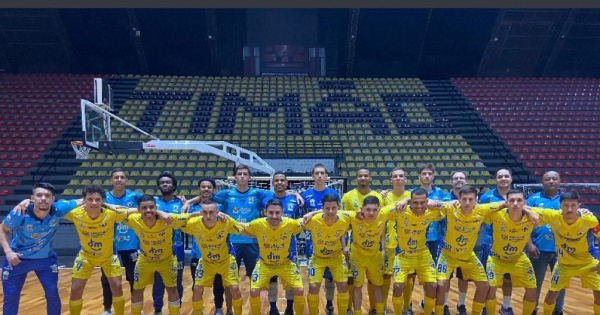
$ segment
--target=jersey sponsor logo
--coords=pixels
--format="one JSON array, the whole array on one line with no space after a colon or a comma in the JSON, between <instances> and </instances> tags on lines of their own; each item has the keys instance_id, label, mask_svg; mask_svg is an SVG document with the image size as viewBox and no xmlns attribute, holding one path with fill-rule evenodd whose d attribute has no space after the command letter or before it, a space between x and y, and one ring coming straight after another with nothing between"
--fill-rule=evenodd
<instances>
[{"instance_id":1,"label":"jersey sponsor logo","mask_svg":"<svg viewBox=\"0 0 600 315\"><path fill-rule=\"evenodd\" d=\"M267 257L269 260L274 261L278 261L282 258L281 257L280 255L277 255L272 252L271 251Z\"/></svg>"},{"instance_id":2,"label":"jersey sponsor logo","mask_svg":"<svg viewBox=\"0 0 600 315\"><path fill-rule=\"evenodd\" d=\"M361 243L361 245L364 247L374 247L372 246L376 243L375 242L370 240L366 240Z\"/></svg>"},{"instance_id":3,"label":"jersey sponsor logo","mask_svg":"<svg viewBox=\"0 0 600 315\"><path fill-rule=\"evenodd\" d=\"M409 237L408 242L407 240L407 245L411 250L415 250L417 249L418 241L413 239Z\"/></svg>"},{"instance_id":4,"label":"jersey sponsor logo","mask_svg":"<svg viewBox=\"0 0 600 315\"><path fill-rule=\"evenodd\" d=\"M90 249L94 251L98 251L102 250L103 244L102 246L102 242L97 242L92 239L90 239L90 240L87 244Z\"/></svg>"},{"instance_id":5,"label":"jersey sponsor logo","mask_svg":"<svg viewBox=\"0 0 600 315\"><path fill-rule=\"evenodd\" d=\"M212 261L216 261L220 260L221 257L220 254L214 254L210 252L205 256L209 259L214 260Z\"/></svg>"},{"instance_id":6,"label":"jersey sponsor logo","mask_svg":"<svg viewBox=\"0 0 600 315\"><path fill-rule=\"evenodd\" d=\"M124 224L120 223L117 226L117 231L120 233L127 233L129 230L128 226Z\"/></svg>"},{"instance_id":7,"label":"jersey sponsor logo","mask_svg":"<svg viewBox=\"0 0 600 315\"><path fill-rule=\"evenodd\" d=\"M152 246L148 252L148 254L150 254L154 256L160 256L163 252L163 250L162 249L158 249L153 247Z\"/></svg>"},{"instance_id":8,"label":"jersey sponsor logo","mask_svg":"<svg viewBox=\"0 0 600 315\"><path fill-rule=\"evenodd\" d=\"M465 246L468 242L468 238L466 238L461 234L457 239L456 237L456 241L459 246Z\"/></svg>"},{"instance_id":9,"label":"jersey sponsor logo","mask_svg":"<svg viewBox=\"0 0 600 315\"><path fill-rule=\"evenodd\" d=\"M26 225L26 229L29 231L32 231L33 227L31 224L27 224L29 225Z\"/></svg>"},{"instance_id":10,"label":"jersey sponsor logo","mask_svg":"<svg viewBox=\"0 0 600 315\"><path fill-rule=\"evenodd\" d=\"M515 246L513 246L509 243L508 243L503 247L503 251L505 251L507 253L516 253L518 250L519 249Z\"/></svg>"}]
</instances>

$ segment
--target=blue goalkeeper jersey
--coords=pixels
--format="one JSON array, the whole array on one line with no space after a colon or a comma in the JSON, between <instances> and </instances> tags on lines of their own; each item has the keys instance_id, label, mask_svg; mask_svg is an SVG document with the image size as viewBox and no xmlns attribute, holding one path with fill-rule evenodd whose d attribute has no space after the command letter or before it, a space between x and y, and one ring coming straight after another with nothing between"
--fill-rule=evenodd
<instances>
[{"instance_id":1,"label":"blue goalkeeper jersey","mask_svg":"<svg viewBox=\"0 0 600 315\"><path fill-rule=\"evenodd\" d=\"M116 251L139 249L139 240L134 231L123 222L115 223L114 244ZM142 194L136 191L126 190L123 196L119 198L115 197L110 191L107 191L105 197L105 203L110 204L131 208L138 208L138 201Z\"/></svg>"}]
</instances>

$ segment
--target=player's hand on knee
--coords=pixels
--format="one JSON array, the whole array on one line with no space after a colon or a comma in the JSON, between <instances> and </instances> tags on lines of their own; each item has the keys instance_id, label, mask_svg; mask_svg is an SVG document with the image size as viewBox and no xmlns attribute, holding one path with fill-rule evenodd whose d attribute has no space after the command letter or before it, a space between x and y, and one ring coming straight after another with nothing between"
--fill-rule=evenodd
<instances>
[{"instance_id":1,"label":"player's hand on knee","mask_svg":"<svg viewBox=\"0 0 600 315\"><path fill-rule=\"evenodd\" d=\"M22 201L17 205L13 208L13 214L15 214L19 213L23 215L25 214L26 210L29 206L31 204L31 200L29 199L25 199Z\"/></svg>"},{"instance_id":2,"label":"player's hand on knee","mask_svg":"<svg viewBox=\"0 0 600 315\"><path fill-rule=\"evenodd\" d=\"M6 253L6 258L9 264L10 269L15 266L19 264L21 261L20 259L23 255L19 253L16 253L11 251Z\"/></svg>"}]
</instances>

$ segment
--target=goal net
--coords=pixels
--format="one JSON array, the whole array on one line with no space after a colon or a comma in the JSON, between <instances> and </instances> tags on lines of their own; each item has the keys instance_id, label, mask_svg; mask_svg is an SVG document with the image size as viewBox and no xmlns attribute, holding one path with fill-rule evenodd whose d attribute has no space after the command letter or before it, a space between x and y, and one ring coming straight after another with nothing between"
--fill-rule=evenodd
<instances>
[{"instance_id":1,"label":"goal net","mask_svg":"<svg viewBox=\"0 0 600 315\"><path fill-rule=\"evenodd\" d=\"M288 190L301 193L315 186L312 177L292 176L287 176L288 184ZM306 253L306 233L302 232L297 238L296 240L298 263L301 266L306 266L307 262ZM335 190L342 196L346 192L347 180L345 177L337 177L333 176L326 182L326 186ZM249 186L255 188L259 188L269 190L271 189L271 177L252 177ZM229 177L227 178L216 178L217 191L236 187L234 177Z\"/></svg>"},{"instance_id":2,"label":"goal net","mask_svg":"<svg viewBox=\"0 0 600 315\"><path fill-rule=\"evenodd\" d=\"M581 197L580 202L582 206L591 210L598 217L600 217L600 183L561 183L559 191L563 192L572 191L577 191ZM526 198L535 193L542 191L543 187L542 184L514 184L515 188L523 190Z\"/></svg>"}]
</instances>

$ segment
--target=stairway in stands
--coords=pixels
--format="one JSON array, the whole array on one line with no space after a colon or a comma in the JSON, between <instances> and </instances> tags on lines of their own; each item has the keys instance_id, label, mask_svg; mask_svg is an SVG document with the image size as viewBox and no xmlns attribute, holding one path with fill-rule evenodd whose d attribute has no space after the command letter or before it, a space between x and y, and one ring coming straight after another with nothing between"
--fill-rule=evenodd
<instances>
[{"instance_id":1,"label":"stairway in stands","mask_svg":"<svg viewBox=\"0 0 600 315\"><path fill-rule=\"evenodd\" d=\"M508 146L502 142L486 121L482 118L474 107L465 98L458 90L451 81L431 81L423 80L436 107L442 109L444 118L459 132L475 152L479 156L489 172L493 176L497 168L508 166L513 170L513 183L531 183L536 182L530 172L511 152Z\"/></svg>"}]
</instances>

